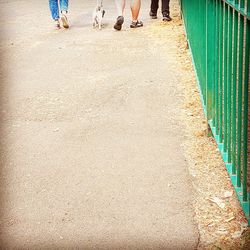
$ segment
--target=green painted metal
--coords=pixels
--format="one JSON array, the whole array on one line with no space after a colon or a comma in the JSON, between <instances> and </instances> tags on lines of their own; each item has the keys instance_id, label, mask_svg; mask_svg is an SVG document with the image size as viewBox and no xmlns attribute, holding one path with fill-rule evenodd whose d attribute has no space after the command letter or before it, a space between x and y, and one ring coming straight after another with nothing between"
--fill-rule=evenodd
<instances>
[{"instance_id":1,"label":"green painted metal","mask_svg":"<svg viewBox=\"0 0 250 250\"><path fill-rule=\"evenodd\" d=\"M227 73L228 65L227 67L228 59L228 55L227 57L228 51L228 17L227 6L225 2L223 4L223 45L224 43L223 50L223 70L222 75L223 73L223 78L222 80L224 84L223 89L223 93L225 93L223 96L223 109L224 107L223 116L223 120L224 126L223 131L224 129L223 143L223 147L224 153L226 153L228 148L228 124L227 120L228 116L228 98L229 100L228 91L228 81L227 77L228 77Z\"/></svg>"},{"instance_id":2,"label":"green painted metal","mask_svg":"<svg viewBox=\"0 0 250 250\"><path fill-rule=\"evenodd\" d=\"M222 73L223 69L223 2L221 1L219 1L219 43L219 143L222 143L223 137L223 71Z\"/></svg>"},{"instance_id":3,"label":"green painted metal","mask_svg":"<svg viewBox=\"0 0 250 250\"><path fill-rule=\"evenodd\" d=\"M247 176L248 150L248 115L249 109L248 105L249 91L248 93L249 87L249 80L250 82L249 73L249 52L250 48L249 44L250 40L250 22L248 19L248 25L245 26L244 33L245 40L244 41L244 48L243 75L243 87L244 99L243 103L244 107L244 113L243 117L244 117L243 123L244 121L243 128L243 201L247 203Z\"/></svg>"},{"instance_id":4,"label":"green painted metal","mask_svg":"<svg viewBox=\"0 0 250 250\"><path fill-rule=\"evenodd\" d=\"M237 123L237 164L237 187L241 187L241 171L242 147L242 103L241 105L242 99L242 67L243 47L243 20L241 16L239 16L239 26L238 35L239 39L238 54L237 63L238 63L237 67L238 83L238 97L237 102L238 100Z\"/></svg>"},{"instance_id":5,"label":"green painted metal","mask_svg":"<svg viewBox=\"0 0 250 250\"><path fill-rule=\"evenodd\" d=\"M248 133L250 124L248 117L250 117L249 100L249 96L250 80L249 76L250 26L250 0L180 0L182 15L184 21L187 38L192 53L192 57L205 113L213 134L221 153L232 182L234 186L246 216L250 225L250 188L247 184L247 170L250 159L248 152L250 135Z\"/></svg>"},{"instance_id":6,"label":"green painted metal","mask_svg":"<svg viewBox=\"0 0 250 250\"><path fill-rule=\"evenodd\" d=\"M233 85L233 94L232 92L233 97L233 101L232 106L233 110L232 115L232 170L233 174L236 174L236 127L236 120L237 102L236 94L237 96L237 58L238 38L238 14L236 10L233 10L233 20L234 18L233 25L233 43L234 41L233 50L233 56L232 54L233 62L233 69L232 67L233 75L232 83Z\"/></svg>"},{"instance_id":7,"label":"green painted metal","mask_svg":"<svg viewBox=\"0 0 250 250\"><path fill-rule=\"evenodd\" d=\"M232 33L233 27L233 14L232 9L228 4L228 10L227 8L228 14L228 27L227 31L228 35L228 39L227 50L228 48L227 54L228 52L227 61L227 74L228 94L227 92L228 99L227 108L228 110L227 115L227 119L229 122L227 122L227 128L228 134L227 132L228 148L228 162L231 162L232 160L231 154L232 148L231 138L232 136L232 124L230 121L232 120L232 73L232 54L233 38L232 40L233 31Z\"/></svg>"},{"instance_id":8,"label":"green painted metal","mask_svg":"<svg viewBox=\"0 0 250 250\"><path fill-rule=\"evenodd\" d=\"M206 51L206 70L207 94L206 92L207 100L206 98L207 115L208 119L212 119L214 115L215 111L215 106L211 104L213 104L215 100L214 92L215 86L214 81L215 83L215 73L210 74L212 73L210 72L215 72L215 53L214 53L208 53L208 51L213 51L215 52L215 42L214 44L215 37L215 33L213 32L215 28L215 18L214 5L214 1L210 0L206 1L206 36L203 37L207 37L206 41L206 47L208 48Z\"/></svg>"}]
</instances>

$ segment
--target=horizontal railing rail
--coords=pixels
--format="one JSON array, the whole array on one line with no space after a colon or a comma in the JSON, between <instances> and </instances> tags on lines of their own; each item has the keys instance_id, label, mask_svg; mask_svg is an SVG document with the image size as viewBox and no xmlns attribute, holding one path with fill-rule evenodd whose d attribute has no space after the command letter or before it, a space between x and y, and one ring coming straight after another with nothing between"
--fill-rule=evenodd
<instances>
[{"instance_id":1,"label":"horizontal railing rail","mask_svg":"<svg viewBox=\"0 0 250 250\"><path fill-rule=\"evenodd\" d=\"M248 175L250 166L249 145L250 141L249 130L250 111L249 104L249 93L250 83L249 72L250 26L250 0L180 0L182 13L187 37L191 51L204 109L212 132L217 143L246 216L250 225L250 178Z\"/></svg>"}]
</instances>

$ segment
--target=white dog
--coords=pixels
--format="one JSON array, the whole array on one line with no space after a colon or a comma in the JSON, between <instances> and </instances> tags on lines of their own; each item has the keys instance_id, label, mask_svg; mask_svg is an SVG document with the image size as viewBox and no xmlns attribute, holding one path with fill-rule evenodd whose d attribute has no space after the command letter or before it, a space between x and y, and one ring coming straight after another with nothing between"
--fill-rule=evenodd
<instances>
[{"instance_id":1,"label":"white dog","mask_svg":"<svg viewBox=\"0 0 250 250\"><path fill-rule=\"evenodd\" d=\"M98 26L99 28L99 30L101 30L103 17L104 17L105 12L103 8L103 0L97 0L97 4L96 7L93 12L93 26L94 28Z\"/></svg>"}]
</instances>

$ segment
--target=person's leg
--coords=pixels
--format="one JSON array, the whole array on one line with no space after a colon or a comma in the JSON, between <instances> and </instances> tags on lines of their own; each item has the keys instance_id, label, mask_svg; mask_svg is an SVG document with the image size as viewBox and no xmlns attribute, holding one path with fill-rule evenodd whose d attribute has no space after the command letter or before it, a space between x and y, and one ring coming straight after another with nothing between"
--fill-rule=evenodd
<instances>
[{"instance_id":1,"label":"person's leg","mask_svg":"<svg viewBox=\"0 0 250 250\"><path fill-rule=\"evenodd\" d=\"M139 14L141 5L141 0L131 0L131 9L132 17L132 21L137 21L138 19Z\"/></svg>"},{"instance_id":2,"label":"person's leg","mask_svg":"<svg viewBox=\"0 0 250 250\"><path fill-rule=\"evenodd\" d=\"M51 15L54 21L55 21L54 26L55 29L60 29L60 25L59 18L60 18L59 14L59 10L58 1L56 0L49 0L49 4Z\"/></svg>"},{"instance_id":3,"label":"person's leg","mask_svg":"<svg viewBox=\"0 0 250 250\"><path fill-rule=\"evenodd\" d=\"M140 10L141 4L141 0L131 0L131 10L132 18L132 22L130 26L132 28L142 27L143 25L144 24L140 21L138 21L138 18Z\"/></svg>"},{"instance_id":4,"label":"person's leg","mask_svg":"<svg viewBox=\"0 0 250 250\"><path fill-rule=\"evenodd\" d=\"M124 16L124 13L126 1L124 0L115 0L117 10L118 16Z\"/></svg>"},{"instance_id":5,"label":"person's leg","mask_svg":"<svg viewBox=\"0 0 250 250\"><path fill-rule=\"evenodd\" d=\"M170 11L169 4L170 0L162 0L162 9L163 21L170 21L172 20L170 16Z\"/></svg>"},{"instance_id":6,"label":"person's leg","mask_svg":"<svg viewBox=\"0 0 250 250\"><path fill-rule=\"evenodd\" d=\"M60 0L60 9L62 13L67 13L68 11L68 0Z\"/></svg>"},{"instance_id":7,"label":"person's leg","mask_svg":"<svg viewBox=\"0 0 250 250\"><path fill-rule=\"evenodd\" d=\"M60 0L60 6L61 16L61 20L63 24L64 29L65 28L69 28L68 20L67 19L67 15L66 17L68 10L68 0Z\"/></svg>"},{"instance_id":8,"label":"person's leg","mask_svg":"<svg viewBox=\"0 0 250 250\"><path fill-rule=\"evenodd\" d=\"M151 0L151 12L157 15L157 13L159 5L159 0Z\"/></svg>"},{"instance_id":9,"label":"person's leg","mask_svg":"<svg viewBox=\"0 0 250 250\"><path fill-rule=\"evenodd\" d=\"M58 20L59 18L59 11L58 0L49 0L49 5L51 13L51 15L54 20Z\"/></svg>"},{"instance_id":10,"label":"person's leg","mask_svg":"<svg viewBox=\"0 0 250 250\"><path fill-rule=\"evenodd\" d=\"M117 8L118 16L116 22L114 26L114 29L119 30L121 30L122 26L122 25L124 22L124 12L125 8L126 0L115 0L116 8Z\"/></svg>"}]
</instances>

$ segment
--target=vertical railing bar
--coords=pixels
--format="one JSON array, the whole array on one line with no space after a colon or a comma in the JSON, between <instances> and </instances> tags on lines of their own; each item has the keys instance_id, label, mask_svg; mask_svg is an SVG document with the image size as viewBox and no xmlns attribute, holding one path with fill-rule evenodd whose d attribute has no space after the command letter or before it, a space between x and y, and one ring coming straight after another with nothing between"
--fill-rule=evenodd
<instances>
[{"instance_id":1,"label":"vertical railing bar","mask_svg":"<svg viewBox=\"0 0 250 250\"><path fill-rule=\"evenodd\" d=\"M237 69L238 81L238 96L237 103L238 101L237 120L237 186L241 188L241 172L242 148L242 68L243 48L243 36L244 20L242 16L240 14L239 18L239 22L238 41L239 39L238 48L238 65Z\"/></svg>"},{"instance_id":2,"label":"vertical railing bar","mask_svg":"<svg viewBox=\"0 0 250 250\"><path fill-rule=\"evenodd\" d=\"M208 121L212 119L213 122L214 116L214 101L213 103L214 97L213 99L214 93L214 88L215 76L214 74L215 70L215 66L214 47L215 31L214 33L215 28L214 11L214 0L206 0L206 53L206 72L205 70L206 76L206 105L207 117Z\"/></svg>"},{"instance_id":3,"label":"vertical railing bar","mask_svg":"<svg viewBox=\"0 0 250 250\"><path fill-rule=\"evenodd\" d=\"M244 48L243 55L243 89L244 101L243 105L244 105L243 111L244 109L243 122L243 201L247 202L247 195L248 197L247 190L247 174L248 154L248 101L249 81L249 39L250 32L249 29L250 29L249 24L246 18L244 18L244 45L243 50Z\"/></svg>"},{"instance_id":4,"label":"vertical railing bar","mask_svg":"<svg viewBox=\"0 0 250 250\"><path fill-rule=\"evenodd\" d=\"M237 140L236 125L237 117L236 113L237 109L237 68L238 62L237 64L238 58L238 17L239 17L237 12L234 8L233 13L233 40L232 38L233 44L233 56L232 60L233 62L232 71L233 75L232 84L233 97L232 98L232 104L233 108L232 113L232 160L232 174L236 174L236 152Z\"/></svg>"},{"instance_id":5,"label":"vertical railing bar","mask_svg":"<svg viewBox=\"0 0 250 250\"><path fill-rule=\"evenodd\" d=\"M223 139L223 5L221 0L219 5L220 7L220 23L219 27L220 33L219 31L220 35L219 51L219 59L220 57L219 66L220 66L219 71L219 77L220 75L219 81L220 85L219 83L219 115L220 119L219 126L220 126L219 131L219 142L222 143Z\"/></svg>"},{"instance_id":6,"label":"vertical railing bar","mask_svg":"<svg viewBox=\"0 0 250 250\"><path fill-rule=\"evenodd\" d=\"M216 113L215 124L216 135L220 134L219 133L219 5L218 0L216 0L215 4L216 12L216 28L215 33L216 31L215 44L215 58L218 58L218 60L216 60L215 73L215 106L216 104L215 109Z\"/></svg>"},{"instance_id":7,"label":"vertical railing bar","mask_svg":"<svg viewBox=\"0 0 250 250\"><path fill-rule=\"evenodd\" d=\"M224 131L223 140L223 149L224 153L226 153L228 148L228 142L227 144L228 134L228 129L227 131L228 126L227 122L228 110L228 100L227 77L227 49L228 41L227 43L228 37L228 13L226 8L226 4L227 3L223 2L223 116L224 124L223 133Z\"/></svg>"},{"instance_id":8,"label":"vertical railing bar","mask_svg":"<svg viewBox=\"0 0 250 250\"><path fill-rule=\"evenodd\" d=\"M228 124L228 162L231 163L232 159L231 154L232 156L232 139L231 141L232 133L232 83L232 50L233 46L232 31L232 26L233 16L232 9L230 5L228 5L228 65L227 69L228 81Z\"/></svg>"}]
</instances>

